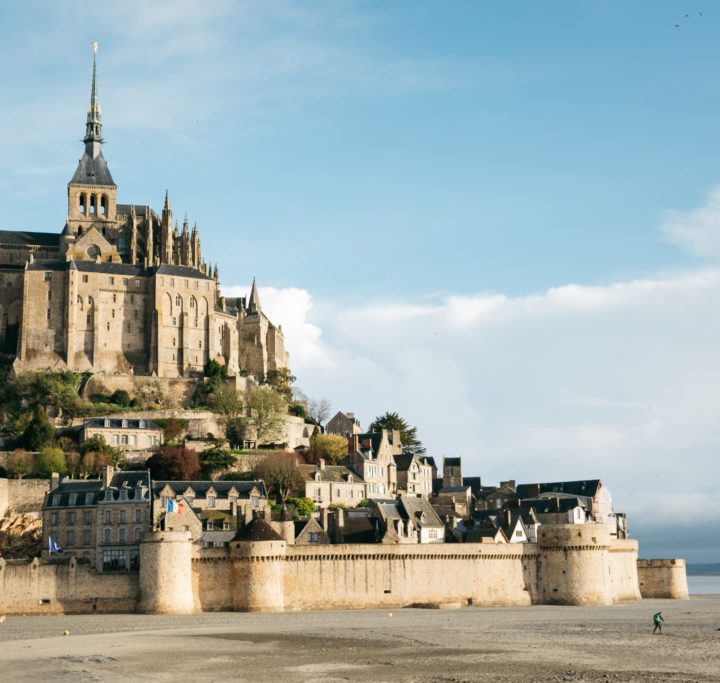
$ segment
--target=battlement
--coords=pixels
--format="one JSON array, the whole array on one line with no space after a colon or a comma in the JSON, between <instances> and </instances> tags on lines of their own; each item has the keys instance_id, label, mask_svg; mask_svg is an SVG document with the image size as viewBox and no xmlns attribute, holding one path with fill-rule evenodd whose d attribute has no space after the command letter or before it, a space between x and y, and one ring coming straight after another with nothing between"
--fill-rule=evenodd
<instances>
[{"instance_id":1,"label":"battlement","mask_svg":"<svg viewBox=\"0 0 720 683\"><path fill-rule=\"evenodd\" d=\"M689 599L686 571L686 564L684 559L638 559L637 564L638 579L642 598Z\"/></svg>"}]
</instances>

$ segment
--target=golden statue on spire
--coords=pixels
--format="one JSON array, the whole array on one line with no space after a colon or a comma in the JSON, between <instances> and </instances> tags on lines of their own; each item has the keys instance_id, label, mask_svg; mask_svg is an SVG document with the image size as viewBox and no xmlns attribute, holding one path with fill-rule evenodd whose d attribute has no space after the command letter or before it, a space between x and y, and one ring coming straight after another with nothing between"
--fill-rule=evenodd
<instances>
[{"instance_id":1,"label":"golden statue on spire","mask_svg":"<svg viewBox=\"0 0 720 683\"><path fill-rule=\"evenodd\" d=\"M98 49L98 43L94 41L91 43L93 54L96 54Z\"/></svg>"}]
</instances>

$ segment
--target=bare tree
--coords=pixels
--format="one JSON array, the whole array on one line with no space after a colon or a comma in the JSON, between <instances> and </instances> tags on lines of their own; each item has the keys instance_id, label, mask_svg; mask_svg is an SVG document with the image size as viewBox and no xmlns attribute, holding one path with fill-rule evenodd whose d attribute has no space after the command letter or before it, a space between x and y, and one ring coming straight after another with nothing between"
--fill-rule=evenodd
<instances>
[{"instance_id":1,"label":"bare tree","mask_svg":"<svg viewBox=\"0 0 720 683\"><path fill-rule=\"evenodd\" d=\"M330 401L324 398L317 399L307 399L307 407L308 417L318 425L322 425L326 422L330 415L331 405Z\"/></svg>"},{"instance_id":2,"label":"bare tree","mask_svg":"<svg viewBox=\"0 0 720 683\"><path fill-rule=\"evenodd\" d=\"M292 491L301 488L303 481L302 476L294 453L284 452L275 452L267 455L253 464L253 476L264 481L268 491L275 495L277 501L281 503L285 501Z\"/></svg>"},{"instance_id":3,"label":"bare tree","mask_svg":"<svg viewBox=\"0 0 720 683\"><path fill-rule=\"evenodd\" d=\"M249 390L246 395L246 411L248 422L256 428L257 443L265 443L276 440L281 437L287 414L287 403L281 394L266 386L258 386Z\"/></svg>"}]
</instances>

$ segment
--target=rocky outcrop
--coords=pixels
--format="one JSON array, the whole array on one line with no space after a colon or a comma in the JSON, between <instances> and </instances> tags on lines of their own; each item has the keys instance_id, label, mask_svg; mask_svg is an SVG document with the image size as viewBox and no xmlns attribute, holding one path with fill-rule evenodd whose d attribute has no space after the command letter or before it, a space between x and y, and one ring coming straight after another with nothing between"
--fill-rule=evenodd
<instances>
[{"instance_id":1,"label":"rocky outcrop","mask_svg":"<svg viewBox=\"0 0 720 683\"><path fill-rule=\"evenodd\" d=\"M7 559L22 559L35 557L40 554L42 542L42 521L38 515L30 513L31 514L11 514L0 519L0 557Z\"/></svg>"}]
</instances>

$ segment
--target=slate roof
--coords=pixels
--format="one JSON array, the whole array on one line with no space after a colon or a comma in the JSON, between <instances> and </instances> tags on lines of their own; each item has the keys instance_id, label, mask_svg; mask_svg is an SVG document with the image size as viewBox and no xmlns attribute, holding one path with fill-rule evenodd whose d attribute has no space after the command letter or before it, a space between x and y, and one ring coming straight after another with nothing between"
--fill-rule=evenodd
<instances>
[{"instance_id":1,"label":"slate roof","mask_svg":"<svg viewBox=\"0 0 720 683\"><path fill-rule=\"evenodd\" d=\"M106 185L116 187L111 175L106 161L100 151L98 156L93 158L85 152L79 161L78 166L70 182L74 184L99 185Z\"/></svg>"},{"instance_id":2,"label":"slate roof","mask_svg":"<svg viewBox=\"0 0 720 683\"><path fill-rule=\"evenodd\" d=\"M459 493L466 494L469 486L453 486L449 487L443 487L437 492L440 494L446 494Z\"/></svg>"},{"instance_id":3,"label":"slate roof","mask_svg":"<svg viewBox=\"0 0 720 683\"><path fill-rule=\"evenodd\" d=\"M157 274L162 275L197 278L209 280L212 280L213 278L199 270L187 266L175 265L163 263L157 268Z\"/></svg>"},{"instance_id":4,"label":"slate roof","mask_svg":"<svg viewBox=\"0 0 720 683\"><path fill-rule=\"evenodd\" d=\"M593 497L596 495L601 485L601 481L599 480L585 480L558 482L531 484L521 484L517 486L516 491L519 498L530 498L545 493L564 493L574 495Z\"/></svg>"},{"instance_id":5,"label":"slate roof","mask_svg":"<svg viewBox=\"0 0 720 683\"><path fill-rule=\"evenodd\" d=\"M265 520L256 518L251 521L240 531L235 535L235 540L248 542L269 541L282 541L283 539Z\"/></svg>"},{"instance_id":6,"label":"slate roof","mask_svg":"<svg viewBox=\"0 0 720 683\"><path fill-rule=\"evenodd\" d=\"M25 245L41 246L50 247L58 247L59 243L59 235L55 233L20 231L0 230L0 244Z\"/></svg>"},{"instance_id":7,"label":"slate roof","mask_svg":"<svg viewBox=\"0 0 720 683\"><path fill-rule=\"evenodd\" d=\"M102 495L102 480L87 480L83 481L72 480L60 482L59 486L47 493L45 508L60 508L92 505L96 505L98 500ZM71 494L76 494L76 500L75 504L71 506L69 502L69 498ZM85 497L89 494L90 498Z\"/></svg>"},{"instance_id":8,"label":"slate roof","mask_svg":"<svg viewBox=\"0 0 720 683\"><path fill-rule=\"evenodd\" d=\"M153 209L148 205L141 205L121 204L117 204L116 209L118 214L128 215L131 213L131 209L134 207L136 215L139 217L143 217L148 209L150 209L151 214L157 218L157 214L151 210Z\"/></svg>"},{"instance_id":9,"label":"slate roof","mask_svg":"<svg viewBox=\"0 0 720 683\"><path fill-rule=\"evenodd\" d=\"M481 477L474 476L470 477L463 477L462 480L464 486L467 487L469 486L473 495L477 497L479 496L482 488L481 481Z\"/></svg>"},{"instance_id":10,"label":"slate roof","mask_svg":"<svg viewBox=\"0 0 720 683\"><path fill-rule=\"evenodd\" d=\"M456 457L452 458L444 458L444 465L451 467L460 467L461 465L461 458L459 457Z\"/></svg>"},{"instance_id":11,"label":"slate roof","mask_svg":"<svg viewBox=\"0 0 720 683\"><path fill-rule=\"evenodd\" d=\"M363 479L346 467L341 465L326 465L323 470L317 465L312 464L310 465L298 465L303 477L306 481L315 481L316 474L320 474L320 481L339 482L347 482L349 475L353 477L353 483L364 483Z\"/></svg>"},{"instance_id":12,"label":"slate roof","mask_svg":"<svg viewBox=\"0 0 720 683\"><path fill-rule=\"evenodd\" d=\"M427 499L418 497L402 496L400 500L409 518L411 518L417 523L425 527L444 527L444 525Z\"/></svg>"},{"instance_id":13,"label":"slate roof","mask_svg":"<svg viewBox=\"0 0 720 683\"><path fill-rule=\"evenodd\" d=\"M74 260L70 261L45 261L41 260L28 263L27 269L34 271L46 271L50 270L59 271L65 271L73 269L83 272L105 273L124 276L135 277L152 275L153 271L152 268L146 268L142 266L130 264L105 262L96 263L95 261L78 261Z\"/></svg>"},{"instance_id":14,"label":"slate roof","mask_svg":"<svg viewBox=\"0 0 720 683\"><path fill-rule=\"evenodd\" d=\"M234 487L237 491L240 499L245 499L249 498L249 494L253 487L257 488L262 498L266 497L265 484L261 481L167 481L153 480L153 492L155 497L159 496L164 487L168 486L173 490L176 495L183 495L188 488L192 488L197 497L203 498L211 486L221 498L227 497L229 491Z\"/></svg>"},{"instance_id":15,"label":"slate roof","mask_svg":"<svg viewBox=\"0 0 720 683\"><path fill-rule=\"evenodd\" d=\"M576 497L544 497L540 498L525 499L520 501L521 507L525 509L534 509L537 514L560 513L569 511L577 507L590 508L592 504L588 498Z\"/></svg>"},{"instance_id":16,"label":"slate roof","mask_svg":"<svg viewBox=\"0 0 720 683\"><path fill-rule=\"evenodd\" d=\"M408 471L415 457L421 465L427 465L432 467L434 463L433 459L425 456L409 453L403 453L399 455L395 455L394 458L398 471Z\"/></svg>"},{"instance_id":17,"label":"slate roof","mask_svg":"<svg viewBox=\"0 0 720 683\"><path fill-rule=\"evenodd\" d=\"M124 429L122 428L133 429L160 430L163 429L156 423L152 421L144 419L99 418L92 418L84 421L83 428L91 428Z\"/></svg>"},{"instance_id":18,"label":"slate roof","mask_svg":"<svg viewBox=\"0 0 720 683\"><path fill-rule=\"evenodd\" d=\"M341 530L342 538L342 542L346 544L358 544L377 543L379 536L377 525L377 520L367 516L345 516L344 525Z\"/></svg>"},{"instance_id":19,"label":"slate roof","mask_svg":"<svg viewBox=\"0 0 720 683\"><path fill-rule=\"evenodd\" d=\"M102 480L69 480L61 481L57 487L48 493L45 508L54 508L95 505L101 502L112 502L120 500L149 500L149 473L145 470L139 471L119 471L114 474L107 489L103 488ZM69 501L71 493L76 495L76 501L72 506ZM125 498L121 498L120 491L125 491ZM138 488L138 484L144 484L144 489ZM60 500L55 501L58 495Z\"/></svg>"}]
</instances>

